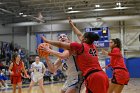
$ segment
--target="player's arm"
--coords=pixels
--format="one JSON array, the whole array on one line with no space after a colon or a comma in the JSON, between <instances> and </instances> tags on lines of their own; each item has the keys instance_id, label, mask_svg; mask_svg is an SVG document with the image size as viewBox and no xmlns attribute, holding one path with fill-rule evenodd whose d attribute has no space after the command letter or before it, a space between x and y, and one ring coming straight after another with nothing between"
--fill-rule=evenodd
<instances>
[{"instance_id":1,"label":"player's arm","mask_svg":"<svg viewBox=\"0 0 140 93\"><path fill-rule=\"evenodd\" d=\"M43 72L43 76L45 74L46 70L46 68L44 64L42 62Z\"/></svg>"},{"instance_id":2,"label":"player's arm","mask_svg":"<svg viewBox=\"0 0 140 93\"><path fill-rule=\"evenodd\" d=\"M102 49L102 53L105 55L110 56L122 56L119 50L117 49L113 49L113 51L112 52L108 52L108 51Z\"/></svg>"},{"instance_id":3,"label":"player's arm","mask_svg":"<svg viewBox=\"0 0 140 93\"><path fill-rule=\"evenodd\" d=\"M64 50L64 52L62 53L56 51L49 48L50 47L45 47L44 45L43 49L44 47L44 51L46 51L51 54L56 56L62 59L69 57L69 51L68 50Z\"/></svg>"},{"instance_id":4,"label":"player's arm","mask_svg":"<svg viewBox=\"0 0 140 93\"><path fill-rule=\"evenodd\" d=\"M33 64L32 62L31 67L29 70L31 72L35 71L34 70L33 68Z\"/></svg>"},{"instance_id":5,"label":"player's arm","mask_svg":"<svg viewBox=\"0 0 140 93\"><path fill-rule=\"evenodd\" d=\"M29 78L29 75L28 75L23 62L22 63L22 71L24 72L25 76L25 77Z\"/></svg>"},{"instance_id":6,"label":"player's arm","mask_svg":"<svg viewBox=\"0 0 140 93\"><path fill-rule=\"evenodd\" d=\"M74 32L77 36L80 41L82 41L82 36L83 36L81 32L74 24L70 18L71 17L68 17L69 21L69 23L71 26Z\"/></svg>"},{"instance_id":7,"label":"player's arm","mask_svg":"<svg viewBox=\"0 0 140 93\"><path fill-rule=\"evenodd\" d=\"M58 58L54 63L54 65L48 57L46 57L46 61L48 68L50 72L55 73L58 69L62 63L61 64L61 59Z\"/></svg>"},{"instance_id":8,"label":"player's arm","mask_svg":"<svg viewBox=\"0 0 140 93\"><path fill-rule=\"evenodd\" d=\"M70 43L62 42L58 41L48 40L43 36L40 37L44 40L43 41L57 47L65 49L70 49Z\"/></svg>"},{"instance_id":9,"label":"player's arm","mask_svg":"<svg viewBox=\"0 0 140 93\"><path fill-rule=\"evenodd\" d=\"M11 63L9 67L9 72L11 75L15 73L12 72L13 64L14 63Z\"/></svg>"}]
</instances>

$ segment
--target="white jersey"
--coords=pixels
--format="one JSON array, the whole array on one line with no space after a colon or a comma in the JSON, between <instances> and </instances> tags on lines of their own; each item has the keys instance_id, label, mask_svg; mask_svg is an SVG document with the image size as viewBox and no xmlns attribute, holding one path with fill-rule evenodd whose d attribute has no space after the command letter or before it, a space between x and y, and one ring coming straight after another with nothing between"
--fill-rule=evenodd
<instances>
[{"instance_id":1,"label":"white jersey","mask_svg":"<svg viewBox=\"0 0 140 93\"><path fill-rule=\"evenodd\" d=\"M64 64L68 65L67 66L66 72L67 78L67 79L64 84L62 88L63 91L65 91L70 87L74 87L78 90L77 91L76 93L80 93L79 92L78 88L79 90L81 85L83 81L83 80L81 76L81 74L77 66L75 61L76 61L74 56L70 56L69 58L65 59L64 60Z\"/></svg>"},{"instance_id":2,"label":"white jersey","mask_svg":"<svg viewBox=\"0 0 140 93\"><path fill-rule=\"evenodd\" d=\"M45 65L41 62L38 63L38 64L35 62L33 62L31 66L32 70L33 68L33 73L35 74L39 73L43 73L44 68L45 70Z\"/></svg>"},{"instance_id":3,"label":"white jersey","mask_svg":"<svg viewBox=\"0 0 140 93\"><path fill-rule=\"evenodd\" d=\"M69 58L65 59L64 58L64 62L67 66L66 75L68 76L72 76L77 75L78 77L79 70L77 66L75 61L76 61L74 57L75 56L70 56Z\"/></svg>"},{"instance_id":4,"label":"white jersey","mask_svg":"<svg viewBox=\"0 0 140 93\"><path fill-rule=\"evenodd\" d=\"M38 63L38 65L35 61L34 63L32 63L31 67L33 70L33 72L31 74L31 78L34 82L38 82L41 78L42 79L44 75L43 74L43 70L45 70L45 65L41 62Z\"/></svg>"}]
</instances>

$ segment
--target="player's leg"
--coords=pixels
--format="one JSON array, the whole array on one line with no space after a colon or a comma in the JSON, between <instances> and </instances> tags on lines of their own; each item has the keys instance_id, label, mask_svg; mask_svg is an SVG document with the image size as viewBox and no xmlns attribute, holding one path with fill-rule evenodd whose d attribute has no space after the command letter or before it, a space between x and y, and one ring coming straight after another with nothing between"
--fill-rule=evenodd
<instances>
[{"instance_id":1,"label":"player's leg","mask_svg":"<svg viewBox=\"0 0 140 93\"><path fill-rule=\"evenodd\" d=\"M29 87L28 93L31 93L32 87L33 87L35 82L32 80L31 81Z\"/></svg>"},{"instance_id":2,"label":"player's leg","mask_svg":"<svg viewBox=\"0 0 140 93\"><path fill-rule=\"evenodd\" d=\"M16 93L16 85L18 84L12 84L12 89L13 87L12 91L13 89L13 93Z\"/></svg>"},{"instance_id":3,"label":"player's leg","mask_svg":"<svg viewBox=\"0 0 140 93\"><path fill-rule=\"evenodd\" d=\"M120 85L116 84L114 91L114 93L121 93L124 87L124 85Z\"/></svg>"},{"instance_id":4,"label":"player's leg","mask_svg":"<svg viewBox=\"0 0 140 93\"><path fill-rule=\"evenodd\" d=\"M18 87L18 93L22 93L22 82L18 82L20 83L17 83Z\"/></svg>"},{"instance_id":5,"label":"player's leg","mask_svg":"<svg viewBox=\"0 0 140 93\"><path fill-rule=\"evenodd\" d=\"M65 93L76 93L76 88L74 87L69 87Z\"/></svg>"},{"instance_id":6,"label":"player's leg","mask_svg":"<svg viewBox=\"0 0 140 93\"><path fill-rule=\"evenodd\" d=\"M112 83L110 83L108 91L108 93L113 93L114 89L115 91L116 84Z\"/></svg>"},{"instance_id":7,"label":"player's leg","mask_svg":"<svg viewBox=\"0 0 140 93\"><path fill-rule=\"evenodd\" d=\"M64 93L67 92L62 89L61 90L61 93Z\"/></svg>"},{"instance_id":8,"label":"player's leg","mask_svg":"<svg viewBox=\"0 0 140 93\"><path fill-rule=\"evenodd\" d=\"M16 93L17 79L17 77L10 77L12 86L13 90L12 88L13 92L14 93Z\"/></svg>"},{"instance_id":9,"label":"player's leg","mask_svg":"<svg viewBox=\"0 0 140 93\"><path fill-rule=\"evenodd\" d=\"M39 86L41 89L42 93L45 93L45 90L43 85L44 81L43 83L43 78L38 81L39 85Z\"/></svg>"}]
</instances>

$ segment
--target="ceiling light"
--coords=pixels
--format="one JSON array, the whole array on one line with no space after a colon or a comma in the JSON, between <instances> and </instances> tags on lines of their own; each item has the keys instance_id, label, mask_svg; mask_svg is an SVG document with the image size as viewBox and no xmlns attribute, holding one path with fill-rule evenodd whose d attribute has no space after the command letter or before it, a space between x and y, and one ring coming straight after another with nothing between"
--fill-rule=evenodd
<instances>
[{"instance_id":1,"label":"ceiling light","mask_svg":"<svg viewBox=\"0 0 140 93\"><path fill-rule=\"evenodd\" d=\"M94 11L103 11L108 9L93 9L95 10L91 10Z\"/></svg>"},{"instance_id":2,"label":"ceiling light","mask_svg":"<svg viewBox=\"0 0 140 93\"><path fill-rule=\"evenodd\" d=\"M97 8L99 8L101 6L98 4L94 6Z\"/></svg>"},{"instance_id":3,"label":"ceiling light","mask_svg":"<svg viewBox=\"0 0 140 93\"><path fill-rule=\"evenodd\" d=\"M116 3L117 6L121 6L121 3L119 2Z\"/></svg>"},{"instance_id":4,"label":"ceiling light","mask_svg":"<svg viewBox=\"0 0 140 93\"><path fill-rule=\"evenodd\" d=\"M78 13L83 11L67 11L69 12L65 12L68 13Z\"/></svg>"},{"instance_id":5,"label":"ceiling light","mask_svg":"<svg viewBox=\"0 0 140 93\"><path fill-rule=\"evenodd\" d=\"M19 15L23 15L23 13L19 13Z\"/></svg>"},{"instance_id":6,"label":"ceiling light","mask_svg":"<svg viewBox=\"0 0 140 93\"><path fill-rule=\"evenodd\" d=\"M27 15L22 15L22 17L27 17Z\"/></svg>"},{"instance_id":7,"label":"ceiling light","mask_svg":"<svg viewBox=\"0 0 140 93\"><path fill-rule=\"evenodd\" d=\"M68 10L72 10L72 7L68 7Z\"/></svg>"}]
</instances>

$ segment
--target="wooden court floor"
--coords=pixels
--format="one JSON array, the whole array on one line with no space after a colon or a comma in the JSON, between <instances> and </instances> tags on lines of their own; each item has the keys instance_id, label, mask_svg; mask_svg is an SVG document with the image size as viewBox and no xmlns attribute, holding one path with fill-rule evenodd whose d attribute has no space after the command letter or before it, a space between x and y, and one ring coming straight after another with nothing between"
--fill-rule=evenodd
<instances>
[{"instance_id":1,"label":"wooden court floor","mask_svg":"<svg viewBox=\"0 0 140 93\"><path fill-rule=\"evenodd\" d=\"M140 93L140 79L131 79L128 85L126 86L125 87L122 92L123 93ZM45 85L44 84L46 93L60 93L61 88L63 84L64 83L56 83L54 84ZM38 86L34 86L32 90L32 93L41 93L41 92ZM3 89L5 90L0 90L0 93L12 93L12 90L10 89ZM22 93L27 93L28 89L28 86L26 86L26 87L22 89ZM84 93L86 92L81 92Z\"/></svg>"}]
</instances>

